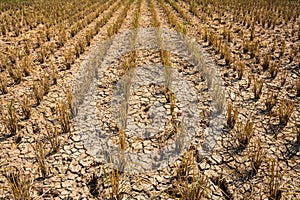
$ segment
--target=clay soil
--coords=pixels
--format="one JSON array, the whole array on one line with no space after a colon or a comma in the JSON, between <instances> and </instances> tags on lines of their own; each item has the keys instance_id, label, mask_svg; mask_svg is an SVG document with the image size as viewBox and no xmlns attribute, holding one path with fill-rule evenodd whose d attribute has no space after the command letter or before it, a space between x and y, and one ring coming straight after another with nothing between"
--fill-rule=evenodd
<instances>
[{"instance_id":1,"label":"clay soil","mask_svg":"<svg viewBox=\"0 0 300 200\"><path fill-rule=\"evenodd\" d=\"M0 199L186 199L300 199L300 79L299 75L300 51L300 3L296 1L284 1L280 2L235 0L231 2L215 1L134 0L130 1L112 0L106 1L82 0L50 1L46 4L38 0L5 3L1 6L0 61ZM84 63L95 48L115 35L137 28L148 29L153 27L180 32L195 42L207 53L205 59L217 68L223 83L224 95L223 101L225 122L216 140L216 145L207 154L201 154L206 131L210 126L210 115L212 111L210 87L206 76L194 68L189 60L175 53L170 52L169 59L172 68L190 84L191 90L196 92L201 117L195 137L188 148L179 156L165 167L137 174L113 169L97 159L83 141L82 130L76 129L76 119L71 111L74 86ZM97 82L96 95L97 99L96 104L97 116L100 126L118 142L120 130L112 114L111 103L115 85L126 72L126 62L131 55L127 54L119 58L110 60L105 69L98 69L101 79ZM129 120L135 121L141 127L148 123L149 109L158 102L170 121L173 114L168 112L171 105L162 87L150 84L136 89L130 98ZM160 142L172 141L172 134L166 130L161 130L159 137L164 139L137 141L129 137L125 139L127 147L145 152L158 148ZM135 51L134 67L146 65L164 65L160 50L142 50ZM255 98L254 87L258 90L260 82L263 82L261 93ZM227 119L234 115L235 109L237 114L232 127ZM117 54L119 50L112 43L108 50ZM181 107L177 104L174 112L180 113ZM27 117L24 108L28 108L31 112ZM144 36L138 33L136 42ZM247 142L241 140L242 136L247 136ZM36 98L40 95L40 101Z\"/></svg>"}]
</instances>

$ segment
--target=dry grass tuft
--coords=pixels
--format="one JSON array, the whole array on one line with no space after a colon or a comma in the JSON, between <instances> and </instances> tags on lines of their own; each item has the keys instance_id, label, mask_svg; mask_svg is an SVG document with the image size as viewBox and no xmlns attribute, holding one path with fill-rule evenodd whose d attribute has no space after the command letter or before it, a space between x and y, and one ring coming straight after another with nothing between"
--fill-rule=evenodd
<instances>
[{"instance_id":1,"label":"dry grass tuft","mask_svg":"<svg viewBox=\"0 0 300 200\"><path fill-rule=\"evenodd\" d=\"M280 87L283 87L285 85L287 78L287 73L285 72L283 72L280 77Z\"/></svg>"},{"instance_id":2,"label":"dry grass tuft","mask_svg":"<svg viewBox=\"0 0 300 200\"><path fill-rule=\"evenodd\" d=\"M18 67L12 68L14 67L9 66L7 69L10 76L14 81L15 84L20 84L21 82L22 77L22 73L20 69Z\"/></svg>"},{"instance_id":3,"label":"dry grass tuft","mask_svg":"<svg viewBox=\"0 0 300 200\"><path fill-rule=\"evenodd\" d=\"M224 56L225 61L226 65L229 65L232 61L231 50L228 48L226 48Z\"/></svg>"},{"instance_id":4,"label":"dry grass tuft","mask_svg":"<svg viewBox=\"0 0 300 200\"><path fill-rule=\"evenodd\" d=\"M73 52L72 52L71 48L70 48L66 50L64 56L66 69L68 70L71 69L71 66L74 62Z\"/></svg>"},{"instance_id":5,"label":"dry grass tuft","mask_svg":"<svg viewBox=\"0 0 300 200\"><path fill-rule=\"evenodd\" d=\"M121 192L121 185L120 187L121 181L121 176L119 171L114 169L113 169L110 175L109 174L109 178L111 183L111 194L110 192L111 199L117 200L121 200L123 198L123 194Z\"/></svg>"},{"instance_id":6,"label":"dry grass tuft","mask_svg":"<svg viewBox=\"0 0 300 200\"><path fill-rule=\"evenodd\" d=\"M125 66L128 71L130 69L136 67L136 54L137 52L135 51L131 51L129 55L125 62Z\"/></svg>"},{"instance_id":7,"label":"dry grass tuft","mask_svg":"<svg viewBox=\"0 0 300 200\"><path fill-rule=\"evenodd\" d=\"M44 90L41 84L36 82L33 84L33 95L36 101L36 105L39 105L43 98L44 92Z\"/></svg>"},{"instance_id":8,"label":"dry grass tuft","mask_svg":"<svg viewBox=\"0 0 300 200\"><path fill-rule=\"evenodd\" d=\"M122 152L125 152L126 148L126 135L124 130L120 129L119 132L119 138L120 148Z\"/></svg>"},{"instance_id":9,"label":"dry grass tuft","mask_svg":"<svg viewBox=\"0 0 300 200\"><path fill-rule=\"evenodd\" d=\"M8 93L7 84L7 80L6 76L1 74L0 77L0 90L2 94L7 94Z\"/></svg>"},{"instance_id":10,"label":"dry grass tuft","mask_svg":"<svg viewBox=\"0 0 300 200\"><path fill-rule=\"evenodd\" d=\"M251 161L251 167L254 173L256 174L264 159L264 152L263 152L260 140L257 140L255 143L255 147L254 145L253 150L251 154L250 153L251 159L250 157Z\"/></svg>"},{"instance_id":11,"label":"dry grass tuft","mask_svg":"<svg viewBox=\"0 0 300 200\"><path fill-rule=\"evenodd\" d=\"M41 81L41 85L43 89L43 95L47 95L49 93L50 87L50 80L48 75L45 74L47 73L44 73Z\"/></svg>"},{"instance_id":12,"label":"dry grass tuft","mask_svg":"<svg viewBox=\"0 0 300 200\"><path fill-rule=\"evenodd\" d=\"M286 49L286 44L284 39L281 44L281 47L279 55L281 58L284 54Z\"/></svg>"},{"instance_id":13,"label":"dry grass tuft","mask_svg":"<svg viewBox=\"0 0 300 200\"><path fill-rule=\"evenodd\" d=\"M152 1L153 0L147 0L149 1L149 5L152 15L152 25L155 27L160 27L160 23L158 19L157 13L154 7L154 5Z\"/></svg>"},{"instance_id":14,"label":"dry grass tuft","mask_svg":"<svg viewBox=\"0 0 300 200\"><path fill-rule=\"evenodd\" d=\"M60 148L61 147L63 142L61 138L59 136L58 129L55 125L54 128L50 128L49 126L46 126L46 133L50 142L53 152L55 153L59 152Z\"/></svg>"},{"instance_id":15,"label":"dry grass tuft","mask_svg":"<svg viewBox=\"0 0 300 200\"><path fill-rule=\"evenodd\" d=\"M275 105L276 105L277 99L277 95L273 93L269 93L265 101L266 111L269 112L270 112Z\"/></svg>"},{"instance_id":16,"label":"dry grass tuft","mask_svg":"<svg viewBox=\"0 0 300 200\"><path fill-rule=\"evenodd\" d=\"M47 48L46 46L42 46L40 50L38 52L38 59L37 57L38 61L39 62L42 64L45 63L49 55L48 56Z\"/></svg>"},{"instance_id":17,"label":"dry grass tuft","mask_svg":"<svg viewBox=\"0 0 300 200\"><path fill-rule=\"evenodd\" d=\"M236 121L237 123L238 113L238 108L235 108L234 112L233 109L232 103L228 103L227 112L227 126L229 129L233 129L235 125ZM233 111L233 115L232 113Z\"/></svg>"},{"instance_id":18,"label":"dry grass tuft","mask_svg":"<svg viewBox=\"0 0 300 200\"><path fill-rule=\"evenodd\" d=\"M87 30L85 34L85 39L87 46L90 46L92 38L93 38L93 34L91 30Z\"/></svg>"},{"instance_id":19,"label":"dry grass tuft","mask_svg":"<svg viewBox=\"0 0 300 200\"><path fill-rule=\"evenodd\" d=\"M69 87L67 90L68 91L65 91L67 103L68 105L68 107L70 110L72 112L72 108L73 108L72 104L73 96L72 91ZM74 113L71 113L72 114L71 117L75 116L74 115Z\"/></svg>"},{"instance_id":20,"label":"dry grass tuft","mask_svg":"<svg viewBox=\"0 0 300 200\"><path fill-rule=\"evenodd\" d=\"M281 107L279 107L279 124L285 126L286 126L294 110L295 106L292 101L282 100L281 105Z\"/></svg>"},{"instance_id":21,"label":"dry grass tuft","mask_svg":"<svg viewBox=\"0 0 300 200\"><path fill-rule=\"evenodd\" d=\"M259 80L255 78L254 81L253 91L254 95L254 99L258 100L260 97L262 93L262 90L264 81L263 79Z\"/></svg>"},{"instance_id":22,"label":"dry grass tuft","mask_svg":"<svg viewBox=\"0 0 300 200\"><path fill-rule=\"evenodd\" d=\"M176 26L176 30L180 33L184 34L185 36L187 33L187 29L185 25L183 23L177 22Z\"/></svg>"},{"instance_id":23,"label":"dry grass tuft","mask_svg":"<svg viewBox=\"0 0 300 200\"><path fill-rule=\"evenodd\" d=\"M3 115L3 120L5 124L6 128L10 133L12 135L16 135L18 131L18 122L19 120L16 113L15 105L13 99L8 106L8 108L7 112L4 117Z\"/></svg>"},{"instance_id":24,"label":"dry grass tuft","mask_svg":"<svg viewBox=\"0 0 300 200\"><path fill-rule=\"evenodd\" d=\"M51 76L52 80L52 84L55 85L57 84L58 74L58 73L54 65L52 65L52 71Z\"/></svg>"},{"instance_id":25,"label":"dry grass tuft","mask_svg":"<svg viewBox=\"0 0 300 200\"><path fill-rule=\"evenodd\" d=\"M245 69L245 63L243 62L239 62L237 67L238 79L239 80L241 80Z\"/></svg>"},{"instance_id":26,"label":"dry grass tuft","mask_svg":"<svg viewBox=\"0 0 300 200\"><path fill-rule=\"evenodd\" d=\"M289 62L291 63L297 55L297 46L295 45L291 47L293 48L290 49Z\"/></svg>"},{"instance_id":27,"label":"dry grass tuft","mask_svg":"<svg viewBox=\"0 0 300 200\"><path fill-rule=\"evenodd\" d=\"M60 101L57 105L57 109L56 109L58 117L61 127L63 133L67 133L70 132L71 127L70 126L71 113L69 108L68 103L66 103L62 101Z\"/></svg>"},{"instance_id":28,"label":"dry grass tuft","mask_svg":"<svg viewBox=\"0 0 300 200\"><path fill-rule=\"evenodd\" d=\"M245 39L243 41L243 53L247 54L245 53L249 52L250 48L250 41Z\"/></svg>"},{"instance_id":29,"label":"dry grass tuft","mask_svg":"<svg viewBox=\"0 0 300 200\"><path fill-rule=\"evenodd\" d=\"M67 41L67 35L64 27L61 26L60 29L62 30L60 30L58 35L58 39L57 44L56 42L58 48L63 47Z\"/></svg>"},{"instance_id":30,"label":"dry grass tuft","mask_svg":"<svg viewBox=\"0 0 300 200\"><path fill-rule=\"evenodd\" d=\"M190 178L193 180L188 180L188 178L184 177L180 177L178 181L176 183L176 187L181 197L178 199L185 200L197 200L201 199L205 196L207 188L208 181L206 177L205 176L198 173L199 174L192 174L194 175Z\"/></svg>"},{"instance_id":31,"label":"dry grass tuft","mask_svg":"<svg viewBox=\"0 0 300 200\"><path fill-rule=\"evenodd\" d=\"M177 175L180 177L184 177L188 176L190 171L193 170L194 164L194 156L192 151L187 151L184 155L181 162L179 166L177 166L176 172L177 170Z\"/></svg>"},{"instance_id":32,"label":"dry grass tuft","mask_svg":"<svg viewBox=\"0 0 300 200\"><path fill-rule=\"evenodd\" d=\"M81 39L79 39L77 43L75 45L75 52L76 58L80 57L80 54L83 54L86 46L86 43Z\"/></svg>"},{"instance_id":33,"label":"dry grass tuft","mask_svg":"<svg viewBox=\"0 0 300 200\"><path fill-rule=\"evenodd\" d=\"M37 160L39 168L39 170L41 174L42 177L45 178L48 176L48 169L45 158L45 148L44 150L45 145L39 140L38 142L37 140L34 148L35 156Z\"/></svg>"},{"instance_id":34,"label":"dry grass tuft","mask_svg":"<svg viewBox=\"0 0 300 200\"><path fill-rule=\"evenodd\" d=\"M30 70L31 66L33 63L30 56L26 56L21 62L20 65L21 70L23 71L23 75L26 76L30 76L31 72L30 74Z\"/></svg>"},{"instance_id":35,"label":"dry grass tuft","mask_svg":"<svg viewBox=\"0 0 300 200\"><path fill-rule=\"evenodd\" d=\"M246 148L247 144L248 145L253 134L253 122L252 122L248 119L244 127L243 128L240 124L238 127L238 133L237 137L238 143L240 147Z\"/></svg>"},{"instance_id":36,"label":"dry grass tuft","mask_svg":"<svg viewBox=\"0 0 300 200\"><path fill-rule=\"evenodd\" d=\"M273 79L277 76L278 72L278 67L274 64L276 63L272 62L271 63L269 67L269 71L271 79Z\"/></svg>"},{"instance_id":37,"label":"dry grass tuft","mask_svg":"<svg viewBox=\"0 0 300 200\"><path fill-rule=\"evenodd\" d=\"M26 94L23 98L23 100L21 102L21 108L24 118L25 119L29 119L31 115L31 106L32 106L30 101L27 97Z\"/></svg>"},{"instance_id":38,"label":"dry grass tuft","mask_svg":"<svg viewBox=\"0 0 300 200\"><path fill-rule=\"evenodd\" d=\"M138 23L140 15L141 0L138 0L137 5L137 6L133 20L132 25L133 23L133 28L136 28L134 29L138 28Z\"/></svg>"},{"instance_id":39,"label":"dry grass tuft","mask_svg":"<svg viewBox=\"0 0 300 200\"><path fill-rule=\"evenodd\" d=\"M200 173L194 163L194 159L195 159L192 151L188 151L184 155L180 164L177 168L177 178L175 182L176 189L180 196L179 200L180 199L185 200L196 200L200 199L204 197L206 193L208 181L206 177ZM175 193L174 195L178 196Z\"/></svg>"},{"instance_id":40,"label":"dry grass tuft","mask_svg":"<svg viewBox=\"0 0 300 200\"><path fill-rule=\"evenodd\" d=\"M190 9L189 7L190 12L191 12L196 16L198 16L198 12L199 14L196 4L197 3L193 0L191 1L190 2Z\"/></svg>"},{"instance_id":41,"label":"dry grass tuft","mask_svg":"<svg viewBox=\"0 0 300 200\"><path fill-rule=\"evenodd\" d=\"M160 52L160 56L162 60L162 64L165 66L171 66L170 57L170 52L166 50L162 50L161 48Z\"/></svg>"},{"instance_id":42,"label":"dry grass tuft","mask_svg":"<svg viewBox=\"0 0 300 200\"><path fill-rule=\"evenodd\" d=\"M269 199L272 200L279 200L281 199L283 190L282 191L283 181L283 175L281 172L281 170L277 161L272 160L269 164L270 175L269 176L270 181L269 182Z\"/></svg>"},{"instance_id":43,"label":"dry grass tuft","mask_svg":"<svg viewBox=\"0 0 300 200\"><path fill-rule=\"evenodd\" d=\"M265 55L264 60L262 66L264 71L268 70L270 65L270 56L269 55Z\"/></svg>"},{"instance_id":44,"label":"dry grass tuft","mask_svg":"<svg viewBox=\"0 0 300 200\"><path fill-rule=\"evenodd\" d=\"M15 167L7 169L6 170L4 174L4 175L8 183L8 186L12 194L14 200L28 200L32 199L31 194L32 185L32 181L30 177L26 174L25 174L23 169Z\"/></svg>"}]
</instances>

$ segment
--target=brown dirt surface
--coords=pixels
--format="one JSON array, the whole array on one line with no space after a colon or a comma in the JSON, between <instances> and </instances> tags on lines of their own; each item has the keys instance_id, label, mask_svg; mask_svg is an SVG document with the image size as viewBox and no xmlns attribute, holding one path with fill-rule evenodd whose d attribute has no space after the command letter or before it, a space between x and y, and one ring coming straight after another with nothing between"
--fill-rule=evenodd
<instances>
[{"instance_id":1,"label":"brown dirt surface","mask_svg":"<svg viewBox=\"0 0 300 200\"><path fill-rule=\"evenodd\" d=\"M230 1L182 0L78 0L52 1L26 0L22 1L3 1L0 5L0 199L187 199L300 199L300 70L300 1L234 0ZM134 168L139 169L138 161L156 170L147 170L137 173L116 168L112 153L107 155L103 144L104 139L108 144L116 146L120 156L131 150L137 153L132 161ZM163 166L155 168L164 157L163 146L181 146L181 137L189 137L189 131L194 133L185 149ZM164 80L162 84L133 85L133 78L148 77L156 73L155 81L160 81L160 74L150 70L163 66ZM194 102L198 110L189 110L190 116L194 113L199 117L194 119L198 127L192 130L184 125L184 110L191 108L185 102ZM133 74L118 92L118 85L131 70L135 70L146 66L152 66L142 75ZM215 113L224 121L211 142L208 131L214 128ZM163 125L155 125L153 114L164 116ZM114 110L114 100L120 102L120 110L127 107L127 111ZM157 136L142 130L146 127L158 131ZM167 87L168 72L172 74L172 85ZM222 83L220 87L213 81L219 78ZM214 111L217 106L222 107L220 114ZM192 41L196 46L187 46L188 41ZM157 159L157 164L150 159L151 155ZM88 123L78 125L80 119ZM95 102L88 102L90 98L95 98ZM93 121L98 124L93 130ZM148 48L138 48L144 44ZM124 119L127 125L121 125ZM186 82L175 82L182 79Z\"/></svg>"}]
</instances>

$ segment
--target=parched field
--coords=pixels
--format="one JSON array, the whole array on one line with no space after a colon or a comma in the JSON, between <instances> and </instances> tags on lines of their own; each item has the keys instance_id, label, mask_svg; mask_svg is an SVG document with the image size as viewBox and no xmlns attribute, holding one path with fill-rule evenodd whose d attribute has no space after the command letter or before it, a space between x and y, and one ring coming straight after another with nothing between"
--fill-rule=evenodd
<instances>
[{"instance_id":1,"label":"parched field","mask_svg":"<svg viewBox=\"0 0 300 200\"><path fill-rule=\"evenodd\" d=\"M0 1L0 199L26 200L31 199L202 199L300 199L300 2L293 0L211 0L63 0L36 0L10 1Z\"/></svg>"}]
</instances>

